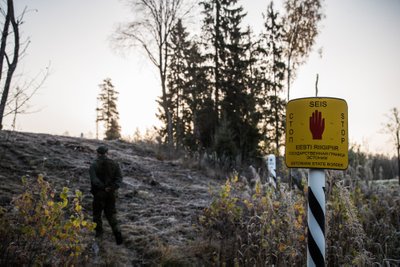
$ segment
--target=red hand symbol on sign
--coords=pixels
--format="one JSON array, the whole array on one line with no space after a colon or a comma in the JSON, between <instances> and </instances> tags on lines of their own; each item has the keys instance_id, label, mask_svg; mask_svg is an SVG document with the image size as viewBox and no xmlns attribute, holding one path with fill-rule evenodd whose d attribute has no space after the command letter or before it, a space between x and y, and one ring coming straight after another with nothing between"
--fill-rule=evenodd
<instances>
[{"instance_id":1,"label":"red hand symbol on sign","mask_svg":"<svg viewBox=\"0 0 400 267\"><path fill-rule=\"evenodd\" d=\"M317 139L318 140L322 139L322 135L324 131L325 127L325 120L326 119L322 118L322 113L317 110L314 111L316 112L313 112L311 117L309 119L309 124L310 130L312 134L313 139Z\"/></svg>"}]
</instances>

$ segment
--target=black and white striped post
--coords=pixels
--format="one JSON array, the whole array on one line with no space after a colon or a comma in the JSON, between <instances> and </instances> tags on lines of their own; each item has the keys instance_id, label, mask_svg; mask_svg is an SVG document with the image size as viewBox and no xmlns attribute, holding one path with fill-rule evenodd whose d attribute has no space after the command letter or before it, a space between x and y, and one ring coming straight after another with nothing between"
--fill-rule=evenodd
<instances>
[{"instance_id":1,"label":"black and white striped post","mask_svg":"<svg viewBox=\"0 0 400 267\"><path fill-rule=\"evenodd\" d=\"M344 170L348 168L348 109L346 101L343 99L326 97L313 97L309 98L302 98L290 100L287 105L286 112L286 128L285 161L288 168L305 168L309 169L308 185L308 227L307 266L325 266L325 252L326 248L325 237L325 169Z\"/></svg>"},{"instance_id":2,"label":"black and white striped post","mask_svg":"<svg viewBox=\"0 0 400 267\"><path fill-rule=\"evenodd\" d=\"M308 236L307 259L307 267L316 266L325 266L325 171L320 169L310 169L308 177Z\"/></svg>"}]
</instances>

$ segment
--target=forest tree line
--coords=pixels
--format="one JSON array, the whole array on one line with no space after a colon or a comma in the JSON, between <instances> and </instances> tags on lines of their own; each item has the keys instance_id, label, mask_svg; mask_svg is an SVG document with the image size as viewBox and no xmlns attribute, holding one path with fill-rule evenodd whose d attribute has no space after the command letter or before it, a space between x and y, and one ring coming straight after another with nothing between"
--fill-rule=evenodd
<instances>
[{"instance_id":1,"label":"forest tree line","mask_svg":"<svg viewBox=\"0 0 400 267\"><path fill-rule=\"evenodd\" d=\"M192 151L214 151L220 157L224 157L234 160L245 161L265 153L279 154L280 150L284 144L286 93L289 98L290 85L299 66L304 63L311 51L318 33L319 23L323 17L321 1L317 0L294 1L296 0L285 0L283 14L279 13L272 1L263 13L264 17L262 34L256 35L250 26L243 26L243 20L247 15L239 1L211 0L200 1L199 6L201 10L201 34L192 36L184 22L191 8L185 7L182 0L161 1L149 0L131 1L132 6L144 16L122 26L117 30L116 39L121 44L134 44L142 46L152 63L159 69L162 93L159 102L158 118L164 123L158 132L165 143L170 147Z\"/></svg>"},{"instance_id":2,"label":"forest tree line","mask_svg":"<svg viewBox=\"0 0 400 267\"><path fill-rule=\"evenodd\" d=\"M361 180L383 180L396 178L398 175L398 158L395 156L390 157L389 155L379 154L367 153L361 150L361 145L352 145L349 149L349 166L346 172L351 177Z\"/></svg>"},{"instance_id":3,"label":"forest tree line","mask_svg":"<svg viewBox=\"0 0 400 267\"><path fill-rule=\"evenodd\" d=\"M239 162L247 161L261 155L272 153L278 156L282 155L284 145L285 125L285 106L290 97L290 87L300 66L305 63L315 44L324 14L321 0L283 0L283 9L277 9L272 0L263 12L262 32L256 35L250 26L244 26L243 22L247 14L239 0L202 0L197 7L186 7L183 0L158 1L154 0L129 0L133 8L141 14L134 21L121 25L115 34L117 43L129 46L134 45L141 46L150 60L158 70L160 75L161 93L158 116L163 123L159 133L164 143L178 150L215 152L218 157ZM382 155L367 155L349 148L349 164L355 169L371 170L373 177L391 178L396 176L396 172L393 168L394 160ZM191 34L190 28L185 25L185 19L192 10L201 9L201 32L197 35ZM397 151L397 162L399 171L399 120L397 109L393 109L393 116L385 129L396 137L394 141Z\"/></svg>"}]
</instances>

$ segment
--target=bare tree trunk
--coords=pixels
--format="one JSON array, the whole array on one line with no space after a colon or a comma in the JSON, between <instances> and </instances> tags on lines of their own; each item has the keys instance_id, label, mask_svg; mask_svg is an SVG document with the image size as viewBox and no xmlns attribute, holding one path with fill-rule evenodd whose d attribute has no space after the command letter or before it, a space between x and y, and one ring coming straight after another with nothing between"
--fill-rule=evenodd
<instances>
[{"instance_id":1,"label":"bare tree trunk","mask_svg":"<svg viewBox=\"0 0 400 267\"><path fill-rule=\"evenodd\" d=\"M398 145L397 150L398 167L398 174L399 186L400 184L400 145Z\"/></svg>"},{"instance_id":2,"label":"bare tree trunk","mask_svg":"<svg viewBox=\"0 0 400 267\"><path fill-rule=\"evenodd\" d=\"M1 43L0 50L0 79L1 81L3 70L3 65L5 57L6 52L5 52L7 41L9 25L10 25L10 13L8 7L7 9L7 13L5 19L4 25L2 33Z\"/></svg>"},{"instance_id":3,"label":"bare tree trunk","mask_svg":"<svg viewBox=\"0 0 400 267\"><path fill-rule=\"evenodd\" d=\"M394 144L395 144L397 153L398 172L399 186L400 184L400 118L399 111L396 107L390 110L390 114L387 116L389 120L385 125L385 131L391 135L392 135Z\"/></svg>"},{"instance_id":4,"label":"bare tree trunk","mask_svg":"<svg viewBox=\"0 0 400 267\"><path fill-rule=\"evenodd\" d=\"M392 112L393 112L394 120L393 119L394 125L393 129L395 133L395 143L397 150L398 171L398 176L399 184L400 186L400 119L398 111L395 107Z\"/></svg>"},{"instance_id":5,"label":"bare tree trunk","mask_svg":"<svg viewBox=\"0 0 400 267\"><path fill-rule=\"evenodd\" d=\"M170 104L169 106L167 95L166 77L166 73L168 58L167 50L168 48L167 43L166 43L159 45L159 69L161 82L162 92L162 106L164 110L165 116L167 120L167 145L171 147L173 146L173 135L172 118L171 113L169 109ZM163 38L167 39L167 35L163 36L162 36L164 32L162 28L162 24L160 24L159 34L160 40Z\"/></svg>"},{"instance_id":6,"label":"bare tree trunk","mask_svg":"<svg viewBox=\"0 0 400 267\"><path fill-rule=\"evenodd\" d=\"M14 113L12 125L12 130L15 131L16 127L16 123L18 112L18 100L19 100L17 96L15 99L15 107L16 107L14 111Z\"/></svg>"},{"instance_id":7,"label":"bare tree trunk","mask_svg":"<svg viewBox=\"0 0 400 267\"><path fill-rule=\"evenodd\" d=\"M167 123L168 139L168 146L173 147L173 135L172 118L171 113L167 107L166 115L167 117Z\"/></svg>"},{"instance_id":8,"label":"bare tree trunk","mask_svg":"<svg viewBox=\"0 0 400 267\"><path fill-rule=\"evenodd\" d=\"M166 85L166 79L165 70L163 71L160 67L160 74L162 90L162 102L161 106L163 107L165 115L167 122L167 142L168 146L173 146L173 135L172 118L171 113L169 109L169 105L167 96Z\"/></svg>"},{"instance_id":9,"label":"bare tree trunk","mask_svg":"<svg viewBox=\"0 0 400 267\"><path fill-rule=\"evenodd\" d=\"M0 57L5 57L7 61L8 67L7 75L2 96L0 104L0 131L3 127L2 122L5 108L7 101L8 96L11 85L12 78L18 63L19 51L20 45L19 40L20 42L19 29L19 23L15 19L13 0L8 0L7 2L8 6L7 11L7 17L8 15L12 26L14 34L14 44L13 59L11 63L7 55L4 50L4 55L0 55Z\"/></svg>"},{"instance_id":10,"label":"bare tree trunk","mask_svg":"<svg viewBox=\"0 0 400 267\"><path fill-rule=\"evenodd\" d=\"M173 147L173 133L172 116L170 110L170 104L167 95L167 87L166 80L167 76L168 58L168 47L169 43L168 39L171 32L176 21L176 14L177 10L170 9L168 1L164 7L164 4L161 0L159 3L159 18L156 15L153 19L159 20L156 24L158 28L156 32L157 32L158 36L159 62L158 64L160 75L162 91L162 106L164 110L167 123L167 143L169 147ZM175 1L172 6L179 6L180 1ZM164 14L166 14L164 18Z\"/></svg>"},{"instance_id":11,"label":"bare tree trunk","mask_svg":"<svg viewBox=\"0 0 400 267\"><path fill-rule=\"evenodd\" d=\"M220 66L219 61L219 53L220 49L219 45L220 31L220 12L221 6L219 1L216 1L216 15L215 36L215 44L214 42L215 49L215 53L214 57L215 63L215 109L216 123L215 127L217 127L219 123L219 93L220 87L219 89L220 79L220 74L219 70Z\"/></svg>"},{"instance_id":12,"label":"bare tree trunk","mask_svg":"<svg viewBox=\"0 0 400 267\"><path fill-rule=\"evenodd\" d=\"M396 134L397 142L397 153L398 169L398 174L399 186L400 184L400 136L399 136L400 134L398 130Z\"/></svg>"},{"instance_id":13,"label":"bare tree trunk","mask_svg":"<svg viewBox=\"0 0 400 267\"><path fill-rule=\"evenodd\" d=\"M2 34L0 50L0 82L2 77L3 71L3 66L4 60L6 56L6 50L5 52L7 42L9 25L10 25L10 9L9 5L8 5ZM2 120L4 112L5 107L5 103L3 104L3 98L5 93L3 91L2 99L0 103L0 130L2 130ZM4 102L6 102L6 98L5 100Z\"/></svg>"},{"instance_id":14,"label":"bare tree trunk","mask_svg":"<svg viewBox=\"0 0 400 267\"><path fill-rule=\"evenodd\" d=\"M184 0L128 0L136 12L145 16L138 15L134 21L120 28L117 34L116 41L123 43L130 40L132 43L141 45L152 63L157 67L160 77L162 91L159 103L166 120L167 141L168 145L173 145L173 130L172 117L169 100L167 94L166 76L168 65L168 56L169 37L177 21L188 13L189 9L186 11L182 10ZM154 41L155 46L151 45Z\"/></svg>"}]
</instances>

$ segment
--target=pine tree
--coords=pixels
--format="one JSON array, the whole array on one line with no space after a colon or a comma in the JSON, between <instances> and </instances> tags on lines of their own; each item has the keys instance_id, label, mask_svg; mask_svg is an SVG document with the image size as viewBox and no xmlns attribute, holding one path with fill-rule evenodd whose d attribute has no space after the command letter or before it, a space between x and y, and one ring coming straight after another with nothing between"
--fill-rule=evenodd
<instances>
[{"instance_id":1,"label":"pine tree","mask_svg":"<svg viewBox=\"0 0 400 267\"><path fill-rule=\"evenodd\" d=\"M265 31L262 35L261 40L262 40L261 44L264 46L263 53L265 60L268 64L265 68L265 72L268 79L265 87L266 91L265 97L266 97L264 114L265 126L265 133L269 140L269 150L279 156L279 150L283 143L282 139L284 135L285 127L284 123L285 119L285 107L286 103L283 97L283 86L285 75L285 65L283 57L283 36L284 34L282 21L273 6L273 2L272 1L268 7L265 23L264 22ZM271 144L275 144L272 147Z\"/></svg>"},{"instance_id":2,"label":"pine tree","mask_svg":"<svg viewBox=\"0 0 400 267\"><path fill-rule=\"evenodd\" d=\"M96 109L97 115L96 124L100 121L104 121L105 135L105 139L108 140L120 139L120 127L118 122L119 118L119 114L117 110L117 104L116 104L118 92L115 89L112 83L110 78L108 78L103 80L103 83L99 85L101 90L98 99L100 102L100 107Z\"/></svg>"}]
</instances>

